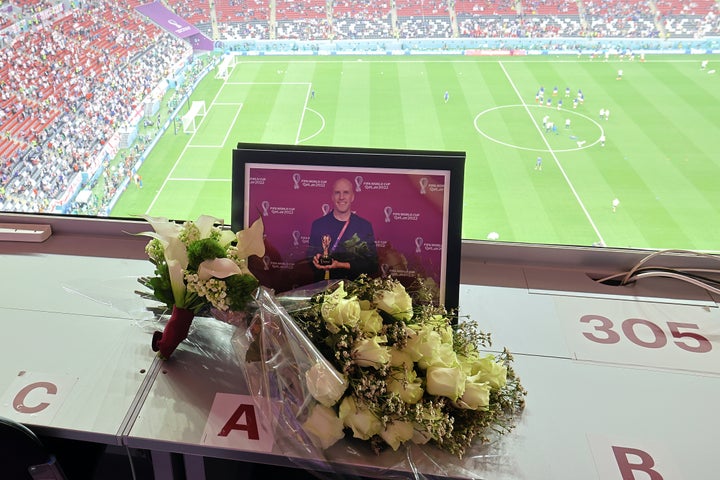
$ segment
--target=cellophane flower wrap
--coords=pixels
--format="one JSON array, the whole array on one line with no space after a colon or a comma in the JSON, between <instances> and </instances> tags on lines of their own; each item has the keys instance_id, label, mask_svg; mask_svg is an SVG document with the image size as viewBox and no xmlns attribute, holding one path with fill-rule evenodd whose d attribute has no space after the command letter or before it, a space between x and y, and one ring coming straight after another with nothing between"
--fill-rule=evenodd
<instances>
[{"instance_id":1,"label":"cellophane flower wrap","mask_svg":"<svg viewBox=\"0 0 720 480\"><path fill-rule=\"evenodd\" d=\"M378 465L377 458L391 456L398 461L396 465L384 463L390 471L405 471L415 478L425 478L419 464L431 464L436 474L467 476L462 460L473 445L481 445L513 429L515 417L524 407L525 392L512 367L512 356L507 350L494 354L481 352L481 348L490 347L490 338L470 319L458 319L441 307L414 301L400 283L391 279L372 279L361 277L353 282L340 282L305 291L307 302L287 308L268 289L258 288L255 300L258 310L246 328L239 327L232 340L243 366L245 379L261 412L269 413L267 420L274 428L277 446L289 457L321 460L324 466L308 465L308 470L333 472L336 465L348 465L348 456L369 455L357 464ZM302 297L295 292L290 297Z\"/></svg>"},{"instance_id":2,"label":"cellophane flower wrap","mask_svg":"<svg viewBox=\"0 0 720 480\"><path fill-rule=\"evenodd\" d=\"M151 292L138 292L142 296L159 301L172 311L163 331L154 333L151 346L162 357L167 359L188 334L192 320L196 315L209 314L210 310L242 312L252 300L252 294L260 284L248 269L247 258L252 255L262 256L264 252L263 227L261 220L256 221L250 228L235 233L218 225L222 221L214 217L203 215L196 220L179 223L160 217L144 217L155 231L140 233L151 238L146 247L148 257L155 267L155 276L139 277L139 282Z\"/></svg>"}]
</instances>

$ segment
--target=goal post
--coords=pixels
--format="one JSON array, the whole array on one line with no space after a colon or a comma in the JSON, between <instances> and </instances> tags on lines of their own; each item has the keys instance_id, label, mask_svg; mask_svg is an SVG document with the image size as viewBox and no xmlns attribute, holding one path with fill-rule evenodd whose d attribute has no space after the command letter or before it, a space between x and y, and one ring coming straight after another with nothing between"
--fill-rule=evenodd
<instances>
[{"instance_id":1,"label":"goal post","mask_svg":"<svg viewBox=\"0 0 720 480\"><path fill-rule=\"evenodd\" d=\"M183 127L183 132L188 133L194 133L197 128L197 117L204 117L206 113L205 101L193 101L188 112L184 114L181 118L182 123Z\"/></svg>"},{"instance_id":2,"label":"goal post","mask_svg":"<svg viewBox=\"0 0 720 480\"><path fill-rule=\"evenodd\" d=\"M228 78L230 73L235 65L235 55L230 54L223 57L222 61L218 64L215 77L217 79L222 79L224 80Z\"/></svg>"}]
</instances>

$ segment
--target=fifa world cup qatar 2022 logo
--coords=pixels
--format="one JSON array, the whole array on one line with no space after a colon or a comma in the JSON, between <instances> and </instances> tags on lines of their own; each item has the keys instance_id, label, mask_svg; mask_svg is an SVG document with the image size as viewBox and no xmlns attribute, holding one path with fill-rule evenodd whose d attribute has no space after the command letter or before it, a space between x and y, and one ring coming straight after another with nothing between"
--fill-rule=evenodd
<instances>
[{"instance_id":1,"label":"fifa world cup qatar 2022 logo","mask_svg":"<svg viewBox=\"0 0 720 480\"><path fill-rule=\"evenodd\" d=\"M293 185L293 189L297 190L300 188L301 176L299 173L294 173L292 176Z\"/></svg>"},{"instance_id":2,"label":"fifa world cup qatar 2022 logo","mask_svg":"<svg viewBox=\"0 0 720 480\"><path fill-rule=\"evenodd\" d=\"M391 220L393 210L391 206L385 206L383 210L386 224L391 222Z\"/></svg>"},{"instance_id":3,"label":"fifa world cup qatar 2022 logo","mask_svg":"<svg viewBox=\"0 0 720 480\"><path fill-rule=\"evenodd\" d=\"M359 175L358 175L354 177L355 187L355 191L360 193L362 185L364 181L363 177Z\"/></svg>"},{"instance_id":4,"label":"fifa world cup qatar 2022 logo","mask_svg":"<svg viewBox=\"0 0 720 480\"><path fill-rule=\"evenodd\" d=\"M427 189L429 182L428 178L424 177L423 177L419 179L420 193L420 194L425 195L427 191Z\"/></svg>"}]
</instances>

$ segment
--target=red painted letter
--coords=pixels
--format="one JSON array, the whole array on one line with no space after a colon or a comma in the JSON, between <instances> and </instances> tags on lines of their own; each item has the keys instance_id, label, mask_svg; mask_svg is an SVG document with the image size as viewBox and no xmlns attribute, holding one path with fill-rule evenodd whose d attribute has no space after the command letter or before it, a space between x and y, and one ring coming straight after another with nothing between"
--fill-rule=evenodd
<instances>
[{"instance_id":1,"label":"red painted letter","mask_svg":"<svg viewBox=\"0 0 720 480\"><path fill-rule=\"evenodd\" d=\"M655 464L653 458L647 453L641 450L630 448L613 446L612 448L614 455L622 476L622 480L637 480L633 472L634 470L645 472L650 480L663 480L662 475L652 468ZM639 459L639 463L630 463L628 456L631 455Z\"/></svg>"},{"instance_id":2,"label":"red painted letter","mask_svg":"<svg viewBox=\"0 0 720 480\"><path fill-rule=\"evenodd\" d=\"M57 387L55 384L48 382L36 382L26 386L18 392L13 401L13 408L20 413L26 413L28 414L37 413L47 408L50 404L46 402L42 402L35 406L29 406L25 405L25 399L32 390L40 388L44 388L47 394L57 394Z\"/></svg>"},{"instance_id":3,"label":"red painted letter","mask_svg":"<svg viewBox=\"0 0 720 480\"><path fill-rule=\"evenodd\" d=\"M243 430L247 431L249 440L259 440L259 435L256 418L253 405L241 404L220 431L219 436L227 436L231 430ZM246 424L239 424L238 421L244 414L245 416Z\"/></svg>"}]
</instances>

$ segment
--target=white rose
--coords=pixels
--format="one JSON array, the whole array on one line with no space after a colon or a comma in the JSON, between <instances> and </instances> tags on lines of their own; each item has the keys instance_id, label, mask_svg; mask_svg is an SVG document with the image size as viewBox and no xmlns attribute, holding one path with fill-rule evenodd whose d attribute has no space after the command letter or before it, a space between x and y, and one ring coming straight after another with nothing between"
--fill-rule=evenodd
<instances>
[{"instance_id":1,"label":"white rose","mask_svg":"<svg viewBox=\"0 0 720 480\"><path fill-rule=\"evenodd\" d=\"M412 302L411 298L403 286L400 282L394 282L392 290L384 290L377 293L375 297L375 302L378 308L400 320L410 320L413 316Z\"/></svg>"},{"instance_id":2,"label":"white rose","mask_svg":"<svg viewBox=\"0 0 720 480\"><path fill-rule=\"evenodd\" d=\"M362 332L370 334L377 334L381 331L383 326L383 322L382 318L379 313L375 309L369 310L364 310L361 308L359 316L359 326Z\"/></svg>"},{"instance_id":3,"label":"white rose","mask_svg":"<svg viewBox=\"0 0 720 480\"><path fill-rule=\"evenodd\" d=\"M416 372L411 369L403 373L398 372L394 372L387 378L387 388L389 392L397 394L406 404L415 404L421 399L424 393L422 386L422 381L418 378Z\"/></svg>"},{"instance_id":4,"label":"white rose","mask_svg":"<svg viewBox=\"0 0 720 480\"><path fill-rule=\"evenodd\" d=\"M347 388L348 384L346 378L330 366L320 362L315 364L307 371L305 375L307 387L313 398L325 406L330 407L334 405L342 396Z\"/></svg>"},{"instance_id":5,"label":"white rose","mask_svg":"<svg viewBox=\"0 0 720 480\"><path fill-rule=\"evenodd\" d=\"M409 422L399 421L394 421L386 426L385 430L380 433L380 435L391 448L396 451L401 444L413 438L414 430L413 424Z\"/></svg>"},{"instance_id":6,"label":"white rose","mask_svg":"<svg viewBox=\"0 0 720 480\"><path fill-rule=\"evenodd\" d=\"M342 298L326 295L324 302L321 308L321 314L326 323L328 329L331 333L335 333L339 332L341 326L353 327L357 324L360 318L360 305L357 297L346 298Z\"/></svg>"},{"instance_id":7,"label":"white rose","mask_svg":"<svg viewBox=\"0 0 720 480\"><path fill-rule=\"evenodd\" d=\"M398 367L403 366L404 369L408 369L412 368L414 363L413 359L409 353L404 350L400 350L394 347L390 347L390 359L389 363L391 366Z\"/></svg>"},{"instance_id":8,"label":"white rose","mask_svg":"<svg viewBox=\"0 0 720 480\"><path fill-rule=\"evenodd\" d=\"M477 376L473 377L467 377L465 385L465 390L462 395L456 403L458 407L466 409L477 410L483 408L488 407L490 403L490 392L491 388L489 383L485 382L479 382Z\"/></svg>"},{"instance_id":9,"label":"white rose","mask_svg":"<svg viewBox=\"0 0 720 480\"><path fill-rule=\"evenodd\" d=\"M451 367L458 364L457 355L453 349L452 344L444 343L440 341L421 345L420 350L422 355L418 362L419 367L427 370L430 366ZM436 332L434 332L437 336L438 340L442 337Z\"/></svg>"},{"instance_id":10,"label":"white rose","mask_svg":"<svg viewBox=\"0 0 720 480\"><path fill-rule=\"evenodd\" d=\"M419 330L408 327L405 331L408 335L408 338L406 346L404 350L409 354L414 361L420 361L424 355L431 354L432 350L439 347L442 343L439 335L430 328L426 327L420 328Z\"/></svg>"},{"instance_id":11,"label":"white rose","mask_svg":"<svg viewBox=\"0 0 720 480\"><path fill-rule=\"evenodd\" d=\"M382 430L382 425L380 421L371 411L366 408L358 406L353 397L347 396L342 401L339 408L339 417L342 421L344 425L352 429L354 437L364 440L368 440L373 436L379 434Z\"/></svg>"},{"instance_id":12,"label":"white rose","mask_svg":"<svg viewBox=\"0 0 720 480\"><path fill-rule=\"evenodd\" d=\"M314 444L320 448L324 449L328 448L344 437L344 425L333 409L317 403L312 409L311 414L302 425L305 431L310 437Z\"/></svg>"},{"instance_id":13,"label":"white rose","mask_svg":"<svg viewBox=\"0 0 720 480\"><path fill-rule=\"evenodd\" d=\"M380 366L388 363L390 359L390 355L389 348L380 344L388 342L385 336L376 336L372 338L359 339L353 346L352 351L352 357L355 363L362 367L370 367L379 368Z\"/></svg>"},{"instance_id":14,"label":"white rose","mask_svg":"<svg viewBox=\"0 0 720 480\"><path fill-rule=\"evenodd\" d=\"M466 379L466 375L458 365L457 367L431 367L427 369L426 376L426 386L427 390L431 395L444 396L452 400L456 400L463 395L465 389Z\"/></svg>"},{"instance_id":15,"label":"white rose","mask_svg":"<svg viewBox=\"0 0 720 480\"><path fill-rule=\"evenodd\" d=\"M507 367L500 363L496 362L493 355L488 355L479 359L477 373L478 381L487 382L489 383L492 389L499 389L505 386L507 382Z\"/></svg>"}]
</instances>

